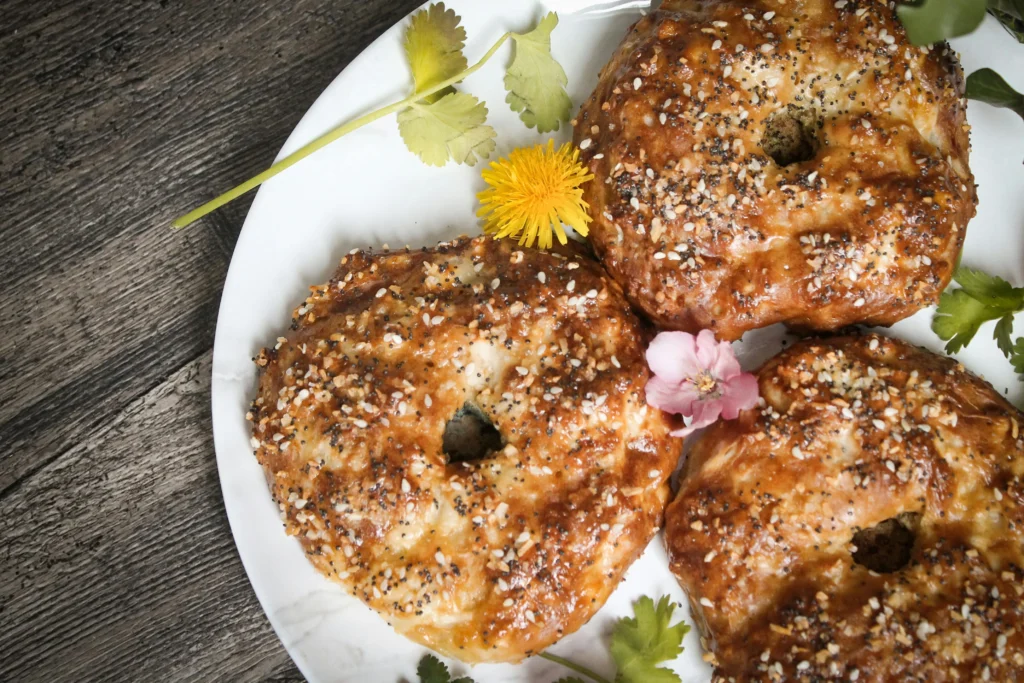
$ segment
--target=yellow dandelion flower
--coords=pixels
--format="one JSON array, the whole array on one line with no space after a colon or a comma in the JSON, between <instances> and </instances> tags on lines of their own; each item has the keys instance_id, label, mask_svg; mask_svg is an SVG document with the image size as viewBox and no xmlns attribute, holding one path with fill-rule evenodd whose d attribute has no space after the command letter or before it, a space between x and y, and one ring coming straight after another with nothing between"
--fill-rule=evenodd
<instances>
[{"instance_id":1,"label":"yellow dandelion flower","mask_svg":"<svg viewBox=\"0 0 1024 683\"><path fill-rule=\"evenodd\" d=\"M513 150L507 158L491 163L481 176L489 187L477 195L481 205L477 215L484 220L483 231L497 238L518 238L519 244L531 247L536 240L541 249L551 248L553 230L562 245L568 243L563 224L571 227L582 236L586 236L591 218L588 214L589 205L582 198L581 184L595 177L579 163L579 151L569 142L556 151L552 140L546 146L540 145Z\"/></svg>"}]
</instances>

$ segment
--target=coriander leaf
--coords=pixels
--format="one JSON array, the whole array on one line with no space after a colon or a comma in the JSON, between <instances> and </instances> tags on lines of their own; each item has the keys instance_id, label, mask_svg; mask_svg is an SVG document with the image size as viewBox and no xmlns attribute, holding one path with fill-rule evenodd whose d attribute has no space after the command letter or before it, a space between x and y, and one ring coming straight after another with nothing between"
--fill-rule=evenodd
<instances>
[{"instance_id":1,"label":"coriander leaf","mask_svg":"<svg viewBox=\"0 0 1024 683\"><path fill-rule=\"evenodd\" d=\"M984 0L925 0L916 4L900 4L897 8L897 12L907 32L908 37L913 44L921 46L934 43L973 32L981 23L985 16L986 5Z\"/></svg>"},{"instance_id":2,"label":"coriander leaf","mask_svg":"<svg viewBox=\"0 0 1024 683\"><path fill-rule=\"evenodd\" d=\"M552 12L545 16L532 31L524 34L512 34L514 45L514 57L506 72L504 82L507 93L506 101L528 127L536 127L538 132L543 133L558 130L561 121L566 121L570 118L571 101L564 88L568 81L563 69L551 54L551 34L558 22L557 14Z\"/></svg>"},{"instance_id":3,"label":"coriander leaf","mask_svg":"<svg viewBox=\"0 0 1024 683\"><path fill-rule=\"evenodd\" d=\"M956 353L970 342L984 322L1001 316L1002 310L986 306L962 289L958 289L942 293L932 325L933 331L942 339L948 342L945 346L946 353Z\"/></svg>"},{"instance_id":4,"label":"coriander leaf","mask_svg":"<svg viewBox=\"0 0 1024 683\"><path fill-rule=\"evenodd\" d=\"M1017 339L1013 349L1013 354L1010 359L1015 371L1020 374L1024 375L1024 337L1022 337Z\"/></svg>"},{"instance_id":5,"label":"coriander leaf","mask_svg":"<svg viewBox=\"0 0 1024 683\"><path fill-rule=\"evenodd\" d=\"M421 659L417 667L417 673L421 683L450 683L450 674L447 666L436 657L428 654Z\"/></svg>"},{"instance_id":6,"label":"coriander leaf","mask_svg":"<svg viewBox=\"0 0 1024 683\"><path fill-rule=\"evenodd\" d=\"M953 277L965 292L985 305L1002 308L1008 311L1013 311L1024 306L1024 288L1016 288L999 276L990 275L980 270L961 266L955 270Z\"/></svg>"},{"instance_id":7,"label":"coriander leaf","mask_svg":"<svg viewBox=\"0 0 1024 683\"><path fill-rule=\"evenodd\" d=\"M485 158L494 150L496 131L485 123L488 108L476 98L468 94L454 92L433 103L415 103L398 114L398 119L400 134L409 150L416 154L424 163L435 166L442 166L451 160L461 164L475 165L478 157Z\"/></svg>"},{"instance_id":8,"label":"coriander leaf","mask_svg":"<svg viewBox=\"0 0 1024 683\"><path fill-rule=\"evenodd\" d=\"M683 622L668 626L676 604L671 602L668 596L663 596L656 605L651 598L643 596L633 605L635 618L623 618L615 625L609 649L618 669L617 683L679 683L680 679L672 670L656 666L662 662L673 660L683 651L682 640L690 627Z\"/></svg>"},{"instance_id":9,"label":"coriander leaf","mask_svg":"<svg viewBox=\"0 0 1024 683\"><path fill-rule=\"evenodd\" d=\"M1014 287L1000 277L990 275L982 271L961 266L954 272L954 278L961 288L943 293L940 298L939 305L931 327L939 337L948 342L945 348L948 353L956 353L970 342L982 324L990 320L1000 320L994 334L1000 349L1007 354L1013 314L1024 309L1024 288Z\"/></svg>"},{"instance_id":10,"label":"coriander leaf","mask_svg":"<svg viewBox=\"0 0 1024 683\"><path fill-rule=\"evenodd\" d=\"M999 348L1007 358L1011 358L1013 353L1013 343L1011 338L1013 326L1013 313L1003 316L997 323L994 332L994 337Z\"/></svg>"},{"instance_id":11,"label":"coriander leaf","mask_svg":"<svg viewBox=\"0 0 1024 683\"><path fill-rule=\"evenodd\" d=\"M460 25L460 18L452 9L446 9L443 3L438 3L413 14L405 35L405 51L414 81L414 92L418 93L455 76L466 69L468 64L462 52L466 37L465 29ZM424 101L431 103L440 99L453 90L449 88L425 97Z\"/></svg>"},{"instance_id":12,"label":"coriander leaf","mask_svg":"<svg viewBox=\"0 0 1024 683\"><path fill-rule=\"evenodd\" d=\"M966 93L968 98L986 103L996 107L1007 108L1024 118L1024 95L1015 91L998 73L989 68L984 68L971 73L967 79Z\"/></svg>"}]
</instances>

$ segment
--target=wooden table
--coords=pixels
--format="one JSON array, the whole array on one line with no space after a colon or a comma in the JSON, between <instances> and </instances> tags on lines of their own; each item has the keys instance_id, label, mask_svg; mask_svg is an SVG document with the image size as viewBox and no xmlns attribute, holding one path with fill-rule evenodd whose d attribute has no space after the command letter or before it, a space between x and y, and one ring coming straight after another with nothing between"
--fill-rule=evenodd
<instances>
[{"instance_id":1,"label":"wooden table","mask_svg":"<svg viewBox=\"0 0 1024 683\"><path fill-rule=\"evenodd\" d=\"M230 535L217 477L210 423L210 362L216 313L226 269L251 198L236 202L184 231L171 231L171 219L266 167L304 111L341 69L381 32L419 4L419 0L259 0L252 2L220 0L3 0L0 4L0 453L0 681L171 680L291 680L302 679L272 631L248 583Z\"/></svg>"}]
</instances>

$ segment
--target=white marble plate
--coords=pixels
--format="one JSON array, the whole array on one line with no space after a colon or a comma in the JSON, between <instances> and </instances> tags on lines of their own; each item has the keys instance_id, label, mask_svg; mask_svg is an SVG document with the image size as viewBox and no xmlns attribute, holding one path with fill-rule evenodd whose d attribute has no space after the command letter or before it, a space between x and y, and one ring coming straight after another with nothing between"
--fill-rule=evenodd
<instances>
[{"instance_id":1,"label":"white marble plate","mask_svg":"<svg viewBox=\"0 0 1024 683\"><path fill-rule=\"evenodd\" d=\"M389 116L338 141L262 186L252 206L232 258L220 309L213 360L212 407L217 458L226 509L241 559L265 612L299 668L311 682L391 682L416 679L414 666L426 650L391 631L382 618L312 570L297 541L286 536L261 470L251 452L245 413L254 392L256 375L251 358L288 326L292 309L305 298L308 286L327 280L341 255L355 247L425 245L463 233L478 233L474 196L481 189L480 166L433 168L423 165L403 147L394 118ZM577 108L595 85L598 72L647 3L591 0L503 1L449 0L469 33L466 53L472 63L503 31L528 29L547 9L560 12L561 22L554 35L554 52L569 75L569 92ZM980 208L968 231L964 261L1024 285L1024 124L1010 112L972 102L968 116L974 127L972 165L980 186ZM404 97L410 82L401 47L404 22L385 32L333 81L297 126L281 152L284 156L338 123ZM613 670L604 639L614 619L630 613L631 602L641 595L669 594L683 604L685 598L667 569L664 550L658 537L592 622L551 649L609 675ZM465 82L465 89L489 103L489 123L498 130L498 154L541 140L506 107L500 78L509 53L503 52ZM997 66L1018 90L1024 90L1024 51L990 18L978 33L957 42L966 72L986 65ZM1020 400L1023 389L992 341L989 323L960 358L1013 400ZM518 665L453 666L481 683L553 681L569 672L545 660L533 659ZM746 366L751 368L780 348L781 329L771 328L750 335L738 346ZM673 665L687 683L709 680L695 632L690 633L683 656ZM941 351L941 343L929 329L930 309L892 328L890 333ZM555 137L558 142L570 138L565 127ZM1018 321L1018 334L1024 334L1024 321Z\"/></svg>"}]
</instances>

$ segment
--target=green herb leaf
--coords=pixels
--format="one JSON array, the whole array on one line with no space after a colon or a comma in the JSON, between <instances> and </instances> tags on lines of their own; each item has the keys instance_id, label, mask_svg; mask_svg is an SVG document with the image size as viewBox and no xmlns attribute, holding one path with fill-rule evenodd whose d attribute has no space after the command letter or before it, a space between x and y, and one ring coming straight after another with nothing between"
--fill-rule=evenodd
<instances>
[{"instance_id":1,"label":"green herb leaf","mask_svg":"<svg viewBox=\"0 0 1024 683\"><path fill-rule=\"evenodd\" d=\"M1019 374L1024 375L1024 337L1022 337L1017 339L1013 349L1013 354L1010 359L1015 371ZM1024 376L1020 379L1024 380Z\"/></svg>"},{"instance_id":2,"label":"green herb leaf","mask_svg":"<svg viewBox=\"0 0 1024 683\"><path fill-rule=\"evenodd\" d=\"M454 92L433 103L415 103L398 114L398 119L400 134L407 147L425 163L441 167L451 160L473 166L479 158L486 158L494 150L496 131L486 124L487 107L472 95Z\"/></svg>"},{"instance_id":3,"label":"green herb leaf","mask_svg":"<svg viewBox=\"0 0 1024 683\"><path fill-rule=\"evenodd\" d=\"M954 279L970 296L989 306L1000 307L1009 310L1015 310L1024 304L1024 288L1016 288L999 276L992 276L980 270L961 266L954 273Z\"/></svg>"},{"instance_id":4,"label":"green herb leaf","mask_svg":"<svg viewBox=\"0 0 1024 683\"><path fill-rule=\"evenodd\" d=\"M999 320L996 325L994 331L994 337L998 347L1008 359L1013 355L1013 343L1011 338L1013 326L1013 314L1008 314Z\"/></svg>"},{"instance_id":5,"label":"green herb leaf","mask_svg":"<svg viewBox=\"0 0 1024 683\"><path fill-rule=\"evenodd\" d=\"M554 683L585 683L583 680L577 677L565 677L558 680Z\"/></svg>"},{"instance_id":6,"label":"green herb leaf","mask_svg":"<svg viewBox=\"0 0 1024 683\"><path fill-rule=\"evenodd\" d=\"M999 316L999 311L991 309L968 295L962 288L942 293L932 325L933 331L947 343L944 350L948 353L955 353L959 351L971 341L983 323Z\"/></svg>"},{"instance_id":7,"label":"green herb leaf","mask_svg":"<svg viewBox=\"0 0 1024 683\"><path fill-rule=\"evenodd\" d=\"M420 679L420 683L475 683L470 677L462 677L452 680L449 670L446 665L433 655L428 654L421 659L417 667L417 674Z\"/></svg>"},{"instance_id":8,"label":"green herb leaf","mask_svg":"<svg viewBox=\"0 0 1024 683\"><path fill-rule=\"evenodd\" d=\"M563 69L551 54L551 34L558 22L557 14L551 12L540 21L535 29L525 34L512 34L514 45L514 56L504 78L505 87L508 92L506 101L528 127L536 127L538 132L543 133L558 130L560 122L569 120L571 110L571 101L565 90L567 77Z\"/></svg>"},{"instance_id":9,"label":"green herb leaf","mask_svg":"<svg viewBox=\"0 0 1024 683\"><path fill-rule=\"evenodd\" d=\"M434 656L427 654L420 661L417 668L417 673L420 679L421 683L450 683L450 674L447 666Z\"/></svg>"},{"instance_id":10,"label":"green herb leaf","mask_svg":"<svg viewBox=\"0 0 1024 683\"><path fill-rule=\"evenodd\" d=\"M414 92L418 93L443 82L465 70L469 64L462 52L466 37L466 31L460 24L461 19L453 10L445 8L444 3L437 3L413 14L405 34L405 51L414 82ZM433 103L452 91L451 87L425 97L426 102Z\"/></svg>"},{"instance_id":11,"label":"green herb leaf","mask_svg":"<svg viewBox=\"0 0 1024 683\"><path fill-rule=\"evenodd\" d=\"M947 353L956 353L971 341L982 324L990 320L1000 320L994 334L1000 349L1007 354L1013 314L1024 309L1024 288L1016 288L998 276L992 276L979 270L959 266L953 277L962 288L945 292L941 295L938 308L932 324L933 331L942 339L948 342L945 347Z\"/></svg>"},{"instance_id":12,"label":"green herb leaf","mask_svg":"<svg viewBox=\"0 0 1024 683\"><path fill-rule=\"evenodd\" d=\"M966 92L968 98L986 103L996 107L1011 109L1024 119L1024 95L1016 91L996 72L989 68L982 68L968 75Z\"/></svg>"},{"instance_id":13,"label":"green herb leaf","mask_svg":"<svg viewBox=\"0 0 1024 683\"><path fill-rule=\"evenodd\" d=\"M676 604L667 596L663 596L656 605L651 598L643 596L633 605L635 618L623 618L615 625L610 646L610 652L618 668L617 683L679 683L680 679L672 670L656 666L660 663L673 660L683 651L682 640L691 627L682 622L669 626Z\"/></svg>"},{"instance_id":14,"label":"green herb leaf","mask_svg":"<svg viewBox=\"0 0 1024 683\"><path fill-rule=\"evenodd\" d=\"M986 8L984 0L925 0L917 4L900 4L897 8L898 15L903 23L911 42L916 45L926 45L973 32L984 19Z\"/></svg>"}]
</instances>

